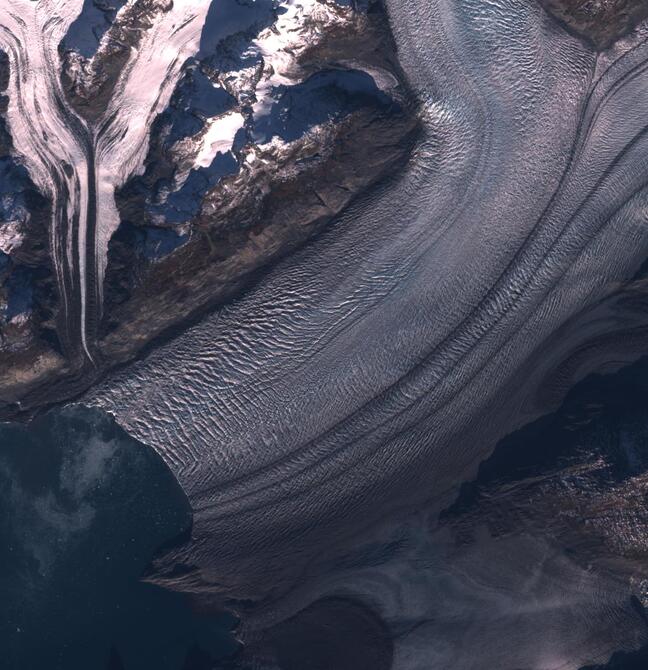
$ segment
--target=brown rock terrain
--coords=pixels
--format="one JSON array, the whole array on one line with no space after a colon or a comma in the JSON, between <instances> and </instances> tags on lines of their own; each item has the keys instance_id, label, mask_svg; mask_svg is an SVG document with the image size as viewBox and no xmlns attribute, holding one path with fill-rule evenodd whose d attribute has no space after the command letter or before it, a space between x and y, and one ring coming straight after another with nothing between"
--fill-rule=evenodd
<instances>
[{"instance_id":1,"label":"brown rock terrain","mask_svg":"<svg viewBox=\"0 0 648 670\"><path fill-rule=\"evenodd\" d=\"M603 50L608 48L617 40L631 31L642 21L648 17L648 2L644 0L540 0L541 4L571 32L585 39L598 50Z\"/></svg>"}]
</instances>

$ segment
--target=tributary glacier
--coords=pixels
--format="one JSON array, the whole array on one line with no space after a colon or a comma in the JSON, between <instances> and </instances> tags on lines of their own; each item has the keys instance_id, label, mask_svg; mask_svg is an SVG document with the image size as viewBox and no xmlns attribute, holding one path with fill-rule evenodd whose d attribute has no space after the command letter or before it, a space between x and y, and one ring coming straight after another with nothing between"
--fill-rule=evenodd
<instances>
[{"instance_id":1,"label":"tributary glacier","mask_svg":"<svg viewBox=\"0 0 648 670\"><path fill-rule=\"evenodd\" d=\"M0 631L12 670L33 670L46 659L51 668L209 670L573 670L642 667L648 656L648 366L648 121L648 10L637 0L114 0L3 0L0 5L0 410L0 519L7 613ZM55 635L38 632L47 619L59 621ZM98 560L121 566L108 575Z\"/></svg>"}]
</instances>

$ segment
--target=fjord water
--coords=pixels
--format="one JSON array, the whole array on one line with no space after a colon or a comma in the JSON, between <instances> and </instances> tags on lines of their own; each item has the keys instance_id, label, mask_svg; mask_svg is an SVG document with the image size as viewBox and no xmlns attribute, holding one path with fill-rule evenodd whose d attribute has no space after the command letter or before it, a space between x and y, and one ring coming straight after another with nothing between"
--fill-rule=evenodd
<instances>
[{"instance_id":1,"label":"fjord water","mask_svg":"<svg viewBox=\"0 0 648 670\"><path fill-rule=\"evenodd\" d=\"M590 376L574 387L558 410L531 423L503 439L451 506L445 509L438 522L429 508L423 507L360 540L345 555L321 569L307 595L315 602L285 622L264 631L264 660L270 646L278 663L262 667L285 670L324 669L458 670L645 670L648 656L647 566L648 414L645 400L648 389L648 358L614 374ZM391 637L388 645L378 625L367 626L377 616ZM367 662L356 661L342 640L352 638L353 653ZM358 603L368 606L371 615L358 615ZM353 596L354 603L331 596L342 593ZM323 632L338 644L322 645ZM321 623L333 606L335 617Z\"/></svg>"},{"instance_id":2,"label":"fjord water","mask_svg":"<svg viewBox=\"0 0 648 670\"><path fill-rule=\"evenodd\" d=\"M282 670L308 667L340 670L359 654L373 658L373 667L423 668L433 658L455 659L460 667L478 667L470 662L491 658L493 667L504 667L506 656L535 669L556 621L584 620L598 642L586 637L586 647L571 625L550 643L552 652L604 661L615 645L631 649L647 639L640 591L625 582L644 552L636 531L645 527L642 513L623 506L623 500L641 494L644 474L648 469L648 416L644 401L648 387L648 359L612 376L592 376L575 388L559 411L531 424L502 441L434 531L409 519L388 539L376 537L370 549L353 552L326 578L334 588L352 586L358 600L371 599L392 636L395 650L393 667L388 641L377 634L385 624L358 604L324 597L269 633L263 643L277 655ZM6 424L0 427L0 642L5 670L60 669L71 670L202 670L235 650L228 618L198 616L179 596L138 580L158 547L186 539L192 522L188 501L159 455L130 437L103 412L73 406L50 413L27 426ZM610 664L594 666L619 670L641 667L646 651L617 655ZM589 507L593 531L570 525L570 511L579 503ZM525 550L531 537L542 552L528 561ZM461 539L448 563L448 532ZM496 644L492 637L504 628L511 644ZM612 557L617 538L631 541ZM596 517L596 509L618 510L616 515ZM337 644L319 644L324 630ZM562 570L580 578L566 584ZM551 512L559 504L567 522ZM601 520L610 532L601 536ZM465 644L465 631L470 631L471 643ZM335 619L322 615L333 608Z\"/></svg>"},{"instance_id":3,"label":"fjord water","mask_svg":"<svg viewBox=\"0 0 648 670\"><path fill-rule=\"evenodd\" d=\"M331 545L330 527L351 537L401 504L415 504L432 490L440 501L460 480L468 478L500 437L519 425L522 414L543 413L535 394L545 378L586 341L618 327L608 311L581 329L570 321L632 275L648 253L644 211L648 133L644 133L648 45L639 34L619 47L619 54L600 56L556 25L537 3L433 0L411 4L386 2L402 68L421 105L423 132L408 165L358 200L319 239L277 265L247 294L95 388L87 401L112 411L131 433L161 453L187 492L195 512L195 551L189 560L244 599L254 588L274 590L285 567L286 537L303 544L290 554L307 560ZM274 574L267 567L267 556L278 556ZM309 542L303 541L303 529L315 529Z\"/></svg>"},{"instance_id":4,"label":"fjord water","mask_svg":"<svg viewBox=\"0 0 648 670\"><path fill-rule=\"evenodd\" d=\"M202 616L195 614L181 597L139 580L156 549L190 533L191 513L188 501L165 464L154 452L126 435L106 414L77 406L53 411L27 426L8 424L0 426L0 664L3 670L97 670L121 668L125 670L188 670L232 652L236 644L228 632L232 622L225 616Z\"/></svg>"}]
</instances>

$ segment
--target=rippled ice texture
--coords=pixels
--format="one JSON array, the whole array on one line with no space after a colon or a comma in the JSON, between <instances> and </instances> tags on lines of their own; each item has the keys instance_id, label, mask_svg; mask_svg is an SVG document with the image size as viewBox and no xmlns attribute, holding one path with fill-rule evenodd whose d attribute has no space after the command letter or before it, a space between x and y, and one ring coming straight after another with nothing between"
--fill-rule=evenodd
<instances>
[{"instance_id":1,"label":"rippled ice texture","mask_svg":"<svg viewBox=\"0 0 648 670\"><path fill-rule=\"evenodd\" d=\"M648 252L648 231L645 227L648 78L644 65L648 52L642 31L599 56L554 23L535 3L500 0L418 0L406 3L387 2L403 68L422 104L425 131L405 172L355 204L329 234L279 266L249 294L107 382L90 399L113 412L133 435L158 449L174 470L196 509L195 543L190 560L201 568L201 578L242 595L282 583L286 570L297 570L299 557L282 554L307 531L311 550L319 532L330 546L332 527L342 543L345 532L383 516L392 501L444 495L469 474L501 433L518 421L553 359L578 346L578 333L566 332L559 354L541 347L572 315L606 295L617 282L632 275ZM578 659L536 660L535 668L577 667ZM586 632L572 621L553 634L576 638Z\"/></svg>"},{"instance_id":2,"label":"rippled ice texture","mask_svg":"<svg viewBox=\"0 0 648 670\"><path fill-rule=\"evenodd\" d=\"M167 106L185 60L198 50L201 32L210 3L193 0L175 0L158 18L136 49L132 49L109 103L96 124L88 124L66 102L60 76L59 45L84 8L82 0L5 0L0 9L0 49L7 53L11 71L7 117L14 144L37 186L51 200L50 244L53 265L62 299L62 311L70 331L62 334L62 346L70 353L80 350L92 361L93 331L101 311L108 242L120 223L113 193L143 164L148 146L148 135L152 121Z\"/></svg>"}]
</instances>

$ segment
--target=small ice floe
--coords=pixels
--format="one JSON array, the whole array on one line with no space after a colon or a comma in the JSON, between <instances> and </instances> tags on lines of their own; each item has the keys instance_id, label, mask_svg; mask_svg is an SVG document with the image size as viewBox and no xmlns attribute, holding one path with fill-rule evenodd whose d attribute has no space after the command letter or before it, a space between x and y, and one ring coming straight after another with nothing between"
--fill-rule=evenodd
<instances>
[{"instance_id":1,"label":"small ice floe","mask_svg":"<svg viewBox=\"0 0 648 670\"><path fill-rule=\"evenodd\" d=\"M0 250L5 254L9 255L22 245L24 237L22 230L22 222L13 220L12 221L0 222Z\"/></svg>"}]
</instances>

